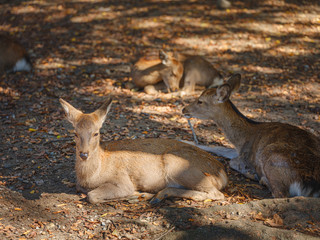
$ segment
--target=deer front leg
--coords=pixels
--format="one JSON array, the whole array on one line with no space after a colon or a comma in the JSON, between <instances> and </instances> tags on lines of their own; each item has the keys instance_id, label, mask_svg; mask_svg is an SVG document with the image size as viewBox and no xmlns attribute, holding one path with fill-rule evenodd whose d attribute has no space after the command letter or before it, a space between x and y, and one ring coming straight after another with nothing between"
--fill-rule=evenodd
<instances>
[{"instance_id":1,"label":"deer front leg","mask_svg":"<svg viewBox=\"0 0 320 240\"><path fill-rule=\"evenodd\" d=\"M246 177L252 180L258 181L259 180L256 172L242 160L241 159L240 157L236 157L236 158L231 159L229 163L230 168L231 168L236 171L242 174Z\"/></svg>"},{"instance_id":2,"label":"deer front leg","mask_svg":"<svg viewBox=\"0 0 320 240\"><path fill-rule=\"evenodd\" d=\"M81 186L79 183L76 183L76 191L79 193L83 193L87 194L88 192L88 190L82 187Z\"/></svg>"},{"instance_id":3,"label":"deer front leg","mask_svg":"<svg viewBox=\"0 0 320 240\"><path fill-rule=\"evenodd\" d=\"M120 198L130 196L134 194L134 190L135 190L133 185L130 181L130 184L126 183L127 184L119 183L106 183L88 192L87 198L89 202L93 204L105 202L106 200Z\"/></svg>"},{"instance_id":4,"label":"deer front leg","mask_svg":"<svg viewBox=\"0 0 320 240\"><path fill-rule=\"evenodd\" d=\"M202 201L207 199L220 200L224 199L224 195L217 189L213 187L209 192L204 192L195 190L181 189L172 187L168 187L160 191L152 198L150 202L151 204L155 204L160 202L164 199L170 197L176 197L190 199L197 201Z\"/></svg>"}]
</instances>

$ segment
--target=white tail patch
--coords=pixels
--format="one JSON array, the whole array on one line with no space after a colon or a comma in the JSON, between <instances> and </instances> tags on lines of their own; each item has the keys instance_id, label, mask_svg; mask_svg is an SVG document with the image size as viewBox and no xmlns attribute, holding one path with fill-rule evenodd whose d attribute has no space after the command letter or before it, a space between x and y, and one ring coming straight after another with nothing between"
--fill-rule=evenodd
<instances>
[{"instance_id":1,"label":"white tail patch","mask_svg":"<svg viewBox=\"0 0 320 240\"><path fill-rule=\"evenodd\" d=\"M224 147L218 146L208 146L195 144L194 142L183 140L179 140L181 141L188 144L195 146L203 150L214 154L218 156L224 157L230 159L232 159L238 157L238 153L236 149Z\"/></svg>"},{"instance_id":2,"label":"white tail patch","mask_svg":"<svg viewBox=\"0 0 320 240\"><path fill-rule=\"evenodd\" d=\"M13 72L20 71L29 71L31 70L31 66L29 62L24 58L23 58L19 60L18 60L13 68Z\"/></svg>"},{"instance_id":3,"label":"white tail patch","mask_svg":"<svg viewBox=\"0 0 320 240\"><path fill-rule=\"evenodd\" d=\"M314 197L318 197L320 196L320 192L319 191L312 193L313 189L310 187L305 187L299 182L295 182L291 184L289 189L289 193L291 197L297 196Z\"/></svg>"},{"instance_id":4,"label":"white tail patch","mask_svg":"<svg viewBox=\"0 0 320 240\"><path fill-rule=\"evenodd\" d=\"M220 174L220 183L222 188L224 188L228 183L228 178L224 171L220 171L219 176Z\"/></svg>"},{"instance_id":5,"label":"white tail patch","mask_svg":"<svg viewBox=\"0 0 320 240\"><path fill-rule=\"evenodd\" d=\"M212 88L222 85L224 82L223 78L217 77L215 77L212 84L207 88Z\"/></svg>"}]
</instances>

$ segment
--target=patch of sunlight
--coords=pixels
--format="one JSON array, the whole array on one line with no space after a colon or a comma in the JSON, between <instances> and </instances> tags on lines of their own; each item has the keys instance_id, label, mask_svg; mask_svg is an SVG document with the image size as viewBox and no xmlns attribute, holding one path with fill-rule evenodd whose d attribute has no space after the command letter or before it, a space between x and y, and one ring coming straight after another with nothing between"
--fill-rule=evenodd
<instances>
[{"instance_id":1,"label":"patch of sunlight","mask_svg":"<svg viewBox=\"0 0 320 240\"><path fill-rule=\"evenodd\" d=\"M182 21L184 22L184 24L195 27L202 28L211 28L212 26L212 24L205 22L200 18L194 18L188 17L184 17Z\"/></svg>"},{"instance_id":2,"label":"patch of sunlight","mask_svg":"<svg viewBox=\"0 0 320 240\"><path fill-rule=\"evenodd\" d=\"M278 51L276 52L281 53L285 55L294 56L310 54L311 52L314 53L320 53L320 50L317 48L312 49L310 48L305 48L299 45L287 45L283 46L280 46L275 49L272 50L274 51Z\"/></svg>"},{"instance_id":3,"label":"patch of sunlight","mask_svg":"<svg viewBox=\"0 0 320 240\"><path fill-rule=\"evenodd\" d=\"M71 22L76 23L80 23L91 22L97 20L112 20L122 15L122 13L120 12L115 12L110 9L111 8L106 8L104 9L99 9L92 11L89 13L85 15L79 15L71 18Z\"/></svg>"},{"instance_id":4,"label":"patch of sunlight","mask_svg":"<svg viewBox=\"0 0 320 240\"><path fill-rule=\"evenodd\" d=\"M163 27L164 25L164 23L159 21L159 19L157 18L149 18L147 19L132 19L131 23L131 27L134 29L139 29L156 28Z\"/></svg>"},{"instance_id":5,"label":"patch of sunlight","mask_svg":"<svg viewBox=\"0 0 320 240\"><path fill-rule=\"evenodd\" d=\"M146 113L152 115L179 115L182 113L176 108L175 108L168 106L157 106L150 105L146 106L140 106L126 107L126 109L138 114L142 113Z\"/></svg>"},{"instance_id":6,"label":"patch of sunlight","mask_svg":"<svg viewBox=\"0 0 320 240\"><path fill-rule=\"evenodd\" d=\"M14 7L13 6L10 10L11 14L20 14L33 13L37 13L44 12L44 10L38 7L33 6L29 5L24 5L26 6L21 5L20 6Z\"/></svg>"},{"instance_id":7,"label":"patch of sunlight","mask_svg":"<svg viewBox=\"0 0 320 240\"><path fill-rule=\"evenodd\" d=\"M179 37L181 38L176 38L172 40L173 43L178 45L203 51L212 52L231 50L235 52L240 52L255 49L267 49L272 46L272 42L263 41L260 39L239 39L239 37L232 38L228 36L226 39L222 38L218 41L208 38L205 39L196 37L190 38L183 38Z\"/></svg>"},{"instance_id":8,"label":"patch of sunlight","mask_svg":"<svg viewBox=\"0 0 320 240\"><path fill-rule=\"evenodd\" d=\"M5 34L10 35L14 38L15 37L15 33L22 32L26 31L27 25L21 25L19 26L14 27L10 26L1 26L0 29L1 31L6 32L8 32Z\"/></svg>"},{"instance_id":9,"label":"patch of sunlight","mask_svg":"<svg viewBox=\"0 0 320 240\"><path fill-rule=\"evenodd\" d=\"M112 58L102 57L92 57L92 63L99 64L110 64L108 63L112 62L113 59Z\"/></svg>"},{"instance_id":10,"label":"patch of sunlight","mask_svg":"<svg viewBox=\"0 0 320 240\"><path fill-rule=\"evenodd\" d=\"M318 13L298 12L294 12L290 13L288 12L282 13L284 12L278 12L280 13L275 13L273 17L273 21L279 23L293 23L291 22L297 23L308 24L312 23L315 24L320 23L320 17ZM318 10L314 9L316 11L320 11L320 7L316 7L317 9Z\"/></svg>"},{"instance_id":11,"label":"patch of sunlight","mask_svg":"<svg viewBox=\"0 0 320 240\"><path fill-rule=\"evenodd\" d=\"M56 12L51 12L53 13L49 14L45 17L45 21L50 21L48 22L55 21L56 21L64 18L69 15L73 14L73 15L77 13L78 12L74 9L69 9L71 8L65 9L59 9L61 8L57 9L59 11L53 10Z\"/></svg>"},{"instance_id":12,"label":"patch of sunlight","mask_svg":"<svg viewBox=\"0 0 320 240\"><path fill-rule=\"evenodd\" d=\"M249 22L245 23L242 23L237 25L248 30L250 30L259 33L271 34L277 36L285 35L288 34L292 33L297 34L310 34L315 33L318 27L297 27L297 25L292 23L284 24L267 23L263 22Z\"/></svg>"},{"instance_id":13,"label":"patch of sunlight","mask_svg":"<svg viewBox=\"0 0 320 240\"><path fill-rule=\"evenodd\" d=\"M0 31L6 32L13 31L11 29L11 25L7 24L6 26L6 24L2 24L1 26L0 24Z\"/></svg>"},{"instance_id":14,"label":"patch of sunlight","mask_svg":"<svg viewBox=\"0 0 320 240\"><path fill-rule=\"evenodd\" d=\"M9 87L0 87L0 94L2 94L16 98L14 97L17 97L17 99L20 95L21 94L17 91Z\"/></svg>"},{"instance_id":15,"label":"patch of sunlight","mask_svg":"<svg viewBox=\"0 0 320 240\"><path fill-rule=\"evenodd\" d=\"M258 66L249 65L245 67L245 69L246 71L257 72L268 74L272 74L283 73L283 69L277 68L266 67Z\"/></svg>"},{"instance_id":16,"label":"patch of sunlight","mask_svg":"<svg viewBox=\"0 0 320 240\"><path fill-rule=\"evenodd\" d=\"M77 2L82 3L95 3L102 2L105 0L73 0L70 2L74 2L79 3Z\"/></svg>"},{"instance_id":17,"label":"patch of sunlight","mask_svg":"<svg viewBox=\"0 0 320 240\"><path fill-rule=\"evenodd\" d=\"M50 69L61 68L65 68L68 66L64 63L63 59L57 58L48 58L50 59L45 59L38 63L36 67L36 68L41 69Z\"/></svg>"}]
</instances>

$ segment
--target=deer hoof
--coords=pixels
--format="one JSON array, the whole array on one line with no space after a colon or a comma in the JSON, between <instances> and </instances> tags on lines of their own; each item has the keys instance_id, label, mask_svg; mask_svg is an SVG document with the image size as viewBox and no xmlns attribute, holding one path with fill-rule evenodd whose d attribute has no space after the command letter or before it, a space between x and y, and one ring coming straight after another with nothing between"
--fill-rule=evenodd
<instances>
[{"instance_id":1,"label":"deer hoof","mask_svg":"<svg viewBox=\"0 0 320 240\"><path fill-rule=\"evenodd\" d=\"M151 205L157 204L161 202L161 199L160 199L156 197L155 197L150 200L150 204L153 204Z\"/></svg>"}]
</instances>

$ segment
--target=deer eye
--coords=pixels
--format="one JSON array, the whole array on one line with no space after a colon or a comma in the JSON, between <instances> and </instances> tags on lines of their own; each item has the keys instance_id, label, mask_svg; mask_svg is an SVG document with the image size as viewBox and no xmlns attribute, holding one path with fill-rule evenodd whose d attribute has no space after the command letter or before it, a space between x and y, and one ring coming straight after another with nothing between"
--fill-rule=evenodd
<instances>
[{"instance_id":1,"label":"deer eye","mask_svg":"<svg viewBox=\"0 0 320 240\"><path fill-rule=\"evenodd\" d=\"M204 102L202 100L198 100L198 104L200 105Z\"/></svg>"},{"instance_id":2,"label":"deer eye","mask_svg":"<svg viewBox=\"0 0 320 240\"><path fill-rule=\"evenodd\" d=\"M99 135L99 133L95 133L94 135L95 137Z\"/></svg>"}]
</instances>

